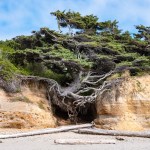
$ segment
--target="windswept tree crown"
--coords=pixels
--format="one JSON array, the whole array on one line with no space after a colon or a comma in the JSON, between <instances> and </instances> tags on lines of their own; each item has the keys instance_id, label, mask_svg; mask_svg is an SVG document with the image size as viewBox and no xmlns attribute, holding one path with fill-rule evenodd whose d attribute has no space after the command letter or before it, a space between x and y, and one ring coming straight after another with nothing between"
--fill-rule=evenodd
<instances>
[{"instance_id":1,"label":"windswept tree crown","mask_svg":"<svg viewBox=\"0 0 150 150\"><path fill-rule=\"evenodd\" d=\"M114 20L114 21L109 20L104 22L99 22L99 21L98 17L93 15L94 14L82 16L79 12L70 11L70 9L68 12L64 11L60 11L58 10L54 12L49 13L52 15L56 17L58 25L59 31L61 31L60 27L61 28L68 27L71 32L71 29L79 29L80 31L80 32L88 34L100 32L105 32L113 34L117 34L121 32L122 31L118 29L118 21Z\"/></svg>"}]
</instances>

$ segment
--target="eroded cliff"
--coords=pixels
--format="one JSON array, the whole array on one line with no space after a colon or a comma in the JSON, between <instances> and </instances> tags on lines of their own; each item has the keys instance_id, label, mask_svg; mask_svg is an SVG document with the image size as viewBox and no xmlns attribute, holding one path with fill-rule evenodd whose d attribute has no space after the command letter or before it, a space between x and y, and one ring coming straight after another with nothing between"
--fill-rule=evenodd
<instances>
[{"instance_id":1,"label":"eroded cliff","mask_svg":"<svg viewBox=\"0 0 150 150\"><path fill-rule=\"evenodd\" d=\"M150 82L150 75L146 75L139 77L131 77L127 75L124 75L119 82L114 82L114 83L109 90L107 90L98 96L95 103L96 112L92 109L88 111L84 117L80 113L80 122L84 122L85 117L90 118L92 114L92 116L96 127L106 129L129 130L146 130L150 128ZM26 82L21 85L21 89L16 93L9 93L0 88L0 128L10 128L27 129L38 128L55 127L59 125L64 122L66 124L70 124L70 122L66 112L62 112L62 110L51 104L47 97L47 91L45 85L32 82ZM116 78L112 80L117 81Z\"/></svg>"},{"instance_id":2,"label":"eroded cliff","mask_svg":"<svg viewBox=\"0 0 150 150\"><path fill-rule=\"evenodd\" d=\"M41 85L37 85L35 82L31 84L22 85L20 90L16 93L8 93L6 92L2 89L0 89L0 128L17 128L21 129L38 128L55 127L56 125L56 118L53 116L52 111L51 104L50 106L46 97L46 91L45 87Z\"/></svg>"},{"instance_id":3,"label":"eroded cliff","mask_svg":"<svg viewBox=\"0 0 150 150\"><path fill-rule=\"evenodd\" d=\"M145 130L150 127L150 78L149 74L144 76L138 77L125 77L125 79L117 86L113 85L111 90L107 91L101 95L97 97L96 106L97 113L97 117L95 120L96 126L100 128L109 129L130 130Z\"/></svg>"}]
</instances>

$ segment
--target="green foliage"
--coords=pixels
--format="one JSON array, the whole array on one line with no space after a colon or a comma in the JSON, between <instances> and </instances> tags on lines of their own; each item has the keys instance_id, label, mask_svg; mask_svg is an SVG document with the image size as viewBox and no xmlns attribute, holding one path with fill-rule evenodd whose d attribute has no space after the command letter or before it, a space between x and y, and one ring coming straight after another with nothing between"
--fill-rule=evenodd
<instances>
[{"instance_id":1,"label":"green foliage","mask_svg":"<svg viewBox=\"0 0 150 150\"><path fill-rule=\"evenodd\" d=\"M93 42L83 42L80 44L89 45L95 47L101 46L99 42L91 41Z\"/></svg>"},{"instance_id":2,"label":"green foliage","mask_svg":"<svg viewBox=\"0 0 150 150\"><path fill-rule=\"evenodd\" d=\"M135 59L141 56L137 53L123 53L122 55L126 57L130 56L134 58Z\"/></svg>"},{"instance_id":3,"label":"green foliage","mask_svg":"<svg viewBox=\"0 0 150 150\"><path fill-rule=\"evenodd\" d=\"M135 38L140 39L144 39L144 40L149 42L150 44L150 27L146 27L143 25L139 25L137 26L136 27L137 31L138 29L138 33L133 35L135 35Z\"/></svg>"},{"instance_id":4,"label":"green foliage","mask_svg":"<svg viewBox=\"0 0 150 150\"><path fill-rule=\"evenodd\" d=\"M100 42L102 43L106 43L114 41L113 40L112 36L98 36L100 37Z\"/></svg>"},{"instance_id":5,"label":"green foliage","mask_svg":"<svg viewBox=\"0 0 150 150\"><path fill-rule=\"evenodd\" d=\"M85 31L86 32L96 31L98 18L96 16L92 15L80 16L82 15L78 12L71 11L73 12L69 11L71 10L67 11L69 12L63 11L62 12L58 10L54 12L51 12L51 15L55 16L57 20L58 26L59 31L60 31L60 27L69 27L69 30L74 29L80 29Z\"/></svg>"},{"instance_id":6,"label":"green foliage","mask_svg":"<svg viewBox=\"0 0 150 150\"><path fill-rule=\"evenodd\" d=\"M114 41L107 43L107 46L106 47L110 48L116 51L122 52L123 53L125 51L124 46L124 44L121 44L115 41Z\"/></svg>"},{"instance_id":7,"label":"green foliage","mask_svg":"<svg viewBox=\"0 0 150 150\"><path fill-rule=\"evenodd\" d=\"M145 66L144 67L146 66L149 67L150 65L150 59L149 59L145 56L141 56L137 58L136 57L135 62L137 62L137 65L141 66Z\"/></svg>"},{"instance_id":8,"label":"green foliage","mask_svg":"<svg viewBox=\"0 0 150 150\"><path fill-rule=\"evenodd\" d=\"M126 31L122 33L120 37L120 40L125 43L127 43L131 41L132 39L132 38L129 31Z\"/></svg>"},{"instance_id":9,"label":"green foliage","mask_svg":"<svg viewBox=\"0 0 150 150\"><path fill-rule=\"evenodd\" d=\"M15 50L8 45L12 42L5 41L7 42L2 42L1 40L0 45L0 57L1 59L5 59L9 57L14 51Z\"/></svg>"},{"instance_id":10,"label":"green foliage","mask_svg":"<svg viewBox=\"0 0 150 150\"><path fill-rule=\"evenodd\" d=\"M59 82L63 82L68 80L68 77L71 81L71 69L66 71L63 70L65 66L58 65L58 69L55 70L55 59L54 62L54 67L53 69L51 58L69 62L77 62L73 63L85 69L91 69L94 63L96 63L100 60L104 59L104 60L108 59L112 63L116 63L116 66L128 66L128 68L133 69L133 74L146 71L139 68L149 68L150 64L150 52L149 48L150 40L150 27L146 27L142 25L136 26L138 33L133 36L132 37L129 31L122 32L118 26L118 21L114 20L114 21L109 20L103 22L99 22L97 16L92 15L82 15L78 12L70 11L58 11L60 10L50 13L56 17L58 25L59 31L63 28L68 27L70 34L75 29L79 31L76 35L71 37L66 34L61 34L46 27L42 28L38 31L32 31L32 36L18 36L10 40L5 41L0 41L0 75L3 79L8 80L12 79L15 74L34 75L53 79ZM73 44L68 45L64 46L64 41L71 41ZM93 69L100 69L103 66L96 66L98 67ZM82 49L76 48L77 45Z\"/></svg>"},{"instance_id":11,"label":"green foliage","mask_svg":"<svg viewBox=\"0 0 150 150\"><path fill-rule=\"evenodd\" d=\"M91 67L93 63L87 60L88 59L77 58L77 55L76 55L71 51L68 49L66 49L61 46L59 46L58 49L54 49L53 47L53 50L49 52L51 55L59 57L63 59L63 60L70 61L70 60L78 63L84 67L89 68Z\"/></svg>"},{"instance_id":12,"label":"green foliage","mask_svg":"<svg viewBox=\"0 0 150 150\"><path fill-rule=\"evenodd\" d=\"M82 33L83 32L87 34L93 35L98 31L105 33L116 35L121 33L121 30L118 29L118 21L114 20L115 21L110 21L110 20L103 22L98 22L98 17L93 15L94 14L82 16L79 12L70 11L70 9L68 12L64 11L60 11L58 10L54 12L49 13L52 15L56 17L59 31L61 31L60 27L69 27L69 30L74 29L80 29Z\"/></svg>"},{"instance_id":13,"label":"green foliage","mask_svg":"<svg viewBox=\"0 0 150 150\"><path fill-rule=\"evenodd\" d=\"M1 76L4 80L8 80L12 79L15 73L19 73L19 71L10 61L5 59L6 60L0 59L0 78Z\"/></svg>"},{"instance_id":14,"label":"green foliage","mask_svg":"<svg viewBox=\"0 0 150 150\"><path fill-rule=\"evenodd\" d=\"M56 49L53 47L52 46L52 51L50 51L50 53L51 55L60 57L64 59L65 60L72 60L76 59L76 57L74 53L69 50L64 48L61 46L59 46L58 49Z\"/></svg>"},{"instance_id":15,"label":"green foliage","mask_svg":"<svg viewBox=\"0 0 150 150\"><path fill-rule=\"evenodd\" d=\"M122 30L118 29L118 24L117 26L118 22L119 21L115 20L113 21L109 20L104 22L99 22L99 26L98 27L100 31L102 34L105 33L107 34L105 35L117 35L121 33L121 31Z\"/></svg>"},{"instance_id":16,"label":"green foliage","mask_svg":"<svg viewBox=\"0 0 150 150\"><path fill-rule=\"evenodd\" d=\"M15 45L14 42L10 41L5 41L7 42L0 42L0 69L1 67L0 71L0 75L3 79L9 81L7 80L11 80L14 76L15 74L19 74L28 75L28 74L24 69L24 68L19 67L15 66L11 61L12 61L11 55L12 57L12 55L15 51L12 47Z\"/></svg>"},{"instance_id":17,"label":"green foliage","mask_svg":"<svg viewBox=\"0 0 150 150\"><path fill-rule=\"evenodd\" d=\"M48 78L53 79L59 82L61 82L63 80L64 76L63 74L58 74L49 69L41 63L28 63L25 68L26 72L27 72L31 75L32 75Z\"/></svg>"},{"instance_id":18,"label":"green foliage","mask_svg":"<svg viewBox=\"0 0 150 150\"><path fill-rule=\"evenodd\" d=\"M0 44L0 49L5 52L6 52L6 51L11 53L12 52L14 51L13 47L12 49L11 46L9 46L8 42L5 42L1 41Z\"/></svg>"},{"instance_id":19,"label":"green foliage","mask_svg":"<svg viewBox=\"0 0 150 150\"><path fill-rule=\"evenodd\" d=\"M121 61L123 62L117 64L117 67L124 66L132 66L132 62L125 61Z\"/></svg>"}]
</instances>

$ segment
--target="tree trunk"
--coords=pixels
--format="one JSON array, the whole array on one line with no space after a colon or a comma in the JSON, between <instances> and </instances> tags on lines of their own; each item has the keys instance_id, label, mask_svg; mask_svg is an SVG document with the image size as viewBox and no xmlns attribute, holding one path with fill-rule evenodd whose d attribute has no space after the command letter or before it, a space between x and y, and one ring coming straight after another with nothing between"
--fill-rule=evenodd
<instances>
[{"instance_id":1,"label":"tree trunk","mask_svg":"<svg viewBox=\"0 0 150 150\"><path fill-rule=\"evenodd\" d=\"M85 134L101 135L105 135L118 136L124 136L133 137L137 137L150 138L150 131L148 132L149 131L138 132L140 131L136 132L124 131L111 130L107 130L99 129L93 128L95 129L81 129L77 131L78 133Z\"/></svg>"},{"instance_id":2,"label":"tree trunk","mask_svg":"<svg viewBox=\"0 0 150 150\"><path fill-rule=\"evenodd\" d=\"M12 134L8 135L0 135L0 139L4 139L15 138L23 137L32 136L38 135L49 134L62 132L66 132L72 130L84 128L88 128L92 127L92 124L83 124L79 125L76 125L64 126L56 128L51 128L45 129L34 131L27 132L23 133Z\"/></svg>"}]
</instances>

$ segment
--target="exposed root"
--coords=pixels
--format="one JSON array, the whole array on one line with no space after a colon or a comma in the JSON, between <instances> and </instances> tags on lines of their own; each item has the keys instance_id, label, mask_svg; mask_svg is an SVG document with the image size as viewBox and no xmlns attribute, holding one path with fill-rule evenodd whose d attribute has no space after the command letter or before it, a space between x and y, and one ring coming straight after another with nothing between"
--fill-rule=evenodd
<instances>
[{"instance_id":1,"label":"exposed root","mask_svg":"<svg viewBox=\"0 0 150 150\"><path fill-rule=\"evenodd\" d=\"M102 94L106 91L109 90L112 83L111 81L104 81L105 79L113 73L113 71L108 72L107 74L101 75L94 75L94 73L90 72L88 72L86 76L81 70L76 76L73 82L69 86L65 88L59 85L55 80L51 79L44 78L40 77L32 76L26 76L18 75L18 77L21 81L22 82L27 82L31 81L38 82L42 82L46 85L47 91L47 96L50 103L51 104L57 105L58 107L67 112L70 119L72 121L76 123L78 122L77 117L81 109L82 111L87 110L89 107L88 103L89 104L91 104L95 102L98 95Z\"/></svg>"}]
</instances>

